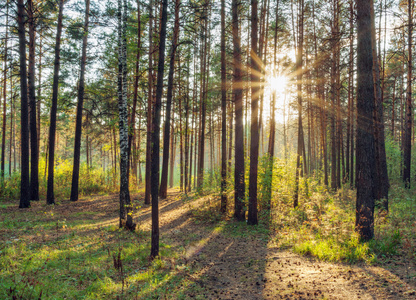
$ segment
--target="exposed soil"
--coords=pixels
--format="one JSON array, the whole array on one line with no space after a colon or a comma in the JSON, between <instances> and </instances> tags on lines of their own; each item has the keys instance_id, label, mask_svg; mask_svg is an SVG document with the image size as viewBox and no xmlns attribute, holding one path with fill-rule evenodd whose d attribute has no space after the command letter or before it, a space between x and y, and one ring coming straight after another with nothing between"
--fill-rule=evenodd
<instances>
[{"instance_id":1,"label":"exposed soil","mask_svg":"<svg viewBox=\"0 0 416 300\"><path fill-rule=\"evenodd\" d=\"M180 265L185 269L179 275L187 276L191 283L186 291L187 298L212 299L416 299L416 279L405 277L408 266L401 262L372 266L363 263L353 265L322 262L308 257L300 256L287 249L279 249L272 246L272 237L263 232L258 234L232 220L224 222L196 222L193 216L196 210L212 200L209 196L194 200L182 200L178 191L170 189L168 199L160 201L160 222L161 242L172 246L181 254L175 264ZM103 225L117 225L118 195L110 195L82 199L75 203L65 201L53 208L54 214L64 217L69 222L86 219L99 221ZM142 204L141 195L132 195L133 202L143 205L135 215L140 231L148 232L151 228L151 207ZM17 209L15 205L5 208L0 208L0 222L2 214L14 214L24 220L24 211ZM29 210L41 213L49 209L41 203L33 203ZM247 231L242 234L231 234L224 229L218 229L225 223L228 229L234 226L240 230ZM26 231L16 238L35 239L42 238ZM7 230L0 233L0 239L8 239ZM60 230L55 235L46 239L53 239L60 235Z\"/></svg>"},{"instance_id":2,"label":"exposed soil","mask_svg":"<svg viewBox=\"0 0 416 300\"><path fill-rule=\"evenodd\" d=\"M405 266L398 264L391 266L369 266L365 264L352 265L337 263L328 263L295 254L291 251L271 247L269 241L262 236L234 237L226 233L209 230L210 226L196 224L190 217L191 210L202 205L206 201L210 201L209 197L201 198L185 204L178 200L175 192L169 199L161 202L160 220L162 239L178 246L188 239L190 234L195 237L195 241L190 240L184 252L184 261L199 271L191 276L198 287L197 292L189 291L189 297L199 297L214 299L393 299L416 299L416 283L414 279L404 279ZM150 208L144 208L139 218L141 228L150 230L150 222L149 218Z\"/></svg>"}]
</instances>

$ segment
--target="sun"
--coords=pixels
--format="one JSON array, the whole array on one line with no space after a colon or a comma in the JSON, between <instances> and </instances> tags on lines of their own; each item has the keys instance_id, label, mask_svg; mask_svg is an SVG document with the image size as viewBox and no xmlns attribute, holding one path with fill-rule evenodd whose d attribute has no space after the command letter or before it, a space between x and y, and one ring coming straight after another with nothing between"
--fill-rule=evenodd
<instances>
[{"instance_id":1,"label":"sun","mask_svg":"<svg viewBox=\"0 0 416 300\"><path fill-rule=\"evenodd\" d=\"M269 76L267 79L269 85L272 91L274 91L279 94L283 94L285 92L287 85L288 81L287 77L283 76Z\"/></svg>"}]
</instances>

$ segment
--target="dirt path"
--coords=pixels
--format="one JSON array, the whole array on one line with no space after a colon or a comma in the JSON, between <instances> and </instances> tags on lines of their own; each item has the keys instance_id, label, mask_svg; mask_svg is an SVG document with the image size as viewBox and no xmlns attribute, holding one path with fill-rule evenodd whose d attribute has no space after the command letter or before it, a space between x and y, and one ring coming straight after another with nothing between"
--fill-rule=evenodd
<instances>
[{"instance_id":1,"label":"dirt path","mask_svg":"<svg viewBox=\"0 0 416 300\"><path fill-rule=\"evenodd\" d=\"M168 199L161 202L160 210L161 240L178 247L184 247L182 258L185 264L192 270L189 275L194 284L187 294L190 298L213 299L416 299L415 284L409 284L389 270L377 266L359 265L352 265L322 262L295 254L289 250L282 250L271 246L267 235L262 232L250 232L245 224L240 224L230 221L224 226L212 224L197 224L191 217L191 212L209 201L209 197L186 202L180 201L175 193ZM145 207L138 218L141 230L150 230L149 207ZM227 232L230 228L234 233Z\"/></svg>"}]
</instances>

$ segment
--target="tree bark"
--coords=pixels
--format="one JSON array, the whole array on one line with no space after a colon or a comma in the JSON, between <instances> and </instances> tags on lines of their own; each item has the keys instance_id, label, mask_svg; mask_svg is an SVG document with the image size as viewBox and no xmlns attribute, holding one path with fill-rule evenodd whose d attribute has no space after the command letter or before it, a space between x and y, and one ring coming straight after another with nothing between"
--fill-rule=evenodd
<instances>
[{"instance_id":1,"label":"tree bark","mask_svg":"<svg viewBox=\"0 0 416 300\"><path fill-rule=\"evenodd\" d=\"M36 105L35 86L35 21L33 1L29 0L27 2L28 7L27 12L28 12L29 28L29 54L28 77L29 100L30 114L30 152L31 160L30 183L30 198L35 201L39 201L39 181L38 176L39 172L38 153L38 146L37 123Z\"/></svg>"},{"instance_id":2,"label":"tree bark","mask_svg":"<svg viewBox=\"0 0 416 300\"><path fill-rule=\"evenodd\" d=\"M173 113L172 115L171 129L170 140L170 159L169 164L170 162L169 177L169 187L172 188L174 184L174 174L175 156L174 154L175 144L174 117ZM172 110L174 114L174 105L175 103L172 104Z\"/></svg>"},{"instance_id":3,"label":"tree bark","mask_svg":"<svg viewBox=\"0 0 416 300\"><path fill-rule=\"evenodd\" d=\"M374 205L375 201L374 192L374 182L375 172L374 167L375 163L374 132L373 116L374 110L374 94L373 65L371 31L372 22L371 13L372 0L356 0L357 12L357 135L356 139L357 145L356 153L357 165L357 189L356 212L356 228L362 240L369 240L373 238L374 234Z\"/></svg>"},{"instance_id":4,"label":"tree bark","mask_svg":"<svg viewBox=\"0 0 416 300\"><path fill-rule=\"evenodd\" d=\"M138 30L137 41L137 47L136 60L135 69L134 90L133 105L129 124L128 151L128 157L131 158L131 153L132 143L134 146L134 139L136 131L135 128L135 124L137 104L138 94L139 70L140 57L141 47L141 19L140 2L141 1L137 0L138 18L138 22L137 26ZM137 172L134 172L134 178L137 183ZM137 166L135 162L134 165L134 169L137 170ZM129 168L128 169L128 179L129 177ZM134 157L134 162L137 160Z\"/></svg>"},{"instance_id":5,"label":"tree bark","mask_svg":"<svg viewBox=\"0 0 416 300\"><path fill-rule=\"evenodd\" d=\"M205 14L203 32L203 40L202 55L203 59L201 60L202 66L201 70L202 74L202 82L201 105L200 125L199 144L198 142L199 148L198 152L199 154L198 158L197 179L197 188L199 192L202 192L203 185L204 179L204 171L205 149L205 138L206 116L206 107L207 79L207 71L206 73L207 65L207 56L208 42L207 38L208 32L208 10L209 0L204 1L204 10L203 14Z\"/></svg>"},{"instance_id":6,"label":"tree bark","mask_svg":"<svg viewBox=\"0 0 416 300\"><path fill-rule=\"evenodd\" d=\"M163 151L162 166L162 173L160 187L160 197L164 200L167 196L168 170L169 156L170 130L171 115L172 97L173 85L175 62L175 57L179 34L179 18L180 0L175 0L175 15L174 28L172 42L172 47L171 51L169 68L168 81L168 85L166 105L166 119L164 127Z\"/></svg>"},{"instance_id":7,"label":"tree bark","mask_svg":"<svg viewBox=\"0 0 416 300\"><path fill-rule=\"evenodd\" d=\"M385 210L388 211L388 193L390 184L389 183L387 168L385 145L384 123L383 110L383 103L380 76L379 61L377 57L377 47L376 42L375 21L374 8L372 5L372 44L373 66L373 76L374 82L375 104L374 118L375 132L375 148L376 170L376 183L375 181L376 190L375 194L376 200L382 200L382 205Z\"/></svg>"},{"instance_id":8,"label":"tree bark","mask_svg":"<svg viewBox=\"0 0 416 300\"><path fill-rule=\"evenodd\" d=\"M135 228L132 216L132 210L129 191L128 168L129 164L128 135L128 121L127 98L127 52L126 48L127 30L127 0L118 0L118 104L119 108L120 154L120 217L119 228L123 227L134 232ZM86 0L88 4L90 0Z\"/></svg>"},{"instance_id":9,"label":"tree bark","mask_svg":"<svg viewBox=\"0 0 416 300\"><path fill-rule=\"evenodd\" d=\"M260 68L257 62L258 58L258 51L257 47L258 37L258 17L257 10L258 0L251 0L251 62L250 60L251 72L251 130L250 153L250 163L249 186L249 196L248 219L248 225L258 225L257 212L257 182L258 166L259 144L259 128L258 111L259 93L260 89L259 86L260 80L258 73L260 72Z\"/></svg>"},{"instance_id":10,"label":"tree bark","mask_svg":"<svg viewBox=\"0 0 416 300\"><path fill-rule=\"evenodd\" d=\"M30 207L29 172L29 137L28 114L27 80L26 61L26 49L25 26L25 18L26 20L24 0L17 0L17 15L19 43L20 79L21 107L21 175L20 198L19 208L26 208Z\"/></svg>"},{"instance_id":11,"label":"tree bark","mask_svg":"<svg viewBox=\"0 0 416 300\"><path fill-rule=\"evenodd\" d=\"M276 124L275 120L276 100L276 90L272 91L271 111L270 132L268 151L269 160L267 164L267 170L269 178L269 182L266 183L267 195L267 200L266 198L268 208L270 208L271 199L272 191L273 165L274 160L275 144L275 138ZM279 20L279 0L278 0L276 6L276 14L275 16L276 20L276 24L274 36L273 59L273 66L275 71L277 68L277 36ZM276 72L274 72L273 75L276 76Z\"/></svg>"},{"instance_id":12,"label":"tree bark","mask_svg":"<svg viewBox=\"0 0 416 300\"><path fill-rule=\"evenodd\" d=\"M244 161L244 140L243 109L243 104L241 84L241 50L240 45L239 22L239 0L232 0L232 24L233 46L233 54L234 76L233 86L235 109L235 172L234 176L235 184L235 209L234 216L239 221L245 221L245 214L243 208L245 196Z\"/></svg>"},{"instance_id":13,"label":"tree bark","mask_svg":"<svg viewBox=\"0 0 416 300\"><path fill-rule=\"evenodd\" d=\"M296 169L295 179L294 208L298 207L299 201L299 179L302 175L302 166L303 140L302 110L302 68L303 60L302 62L303 52L303 28L304 6L304 0L300 0L299 15L299 25L297 53L296 63L297 77L297 96L298 104L297 102L298 110L298 137Z\"/></svg>"},{"instance_id":14,"label":"tree bark","mask_svg":"<svg viewBox=\"0 0 416 300\"><path fill-rule=\"evenodd\" d=\"M150 0L149 7L149 54L148 65L148 94L147 117L147 130L146 153L145 180L145 204L150 204L151 200L151 169L152 149L151 145L152 141L152 117L153 95L153 57L152 59L153 51L153 0Z\"/></svg>"},{"instance_id":15,"label":"tree bark","mask_svg":"<svg viewBox=\"0 0 416 300\"><path fill-rule=\"evenodd\" d=\"M2 128L2 132L1 155L1 160L0 179L2 184L4 182L5 170L5 158L6 152L5 154L6 124L6 98L7 92L6 94L7 86L7 70L8 48L8 24L9 4L8 0L7 0L6 7L7 5L6 12L6 19L5 40L4 59L3 82L3 105ZM9 176L11 176L11 172L9 170ZM10 129L12 132L12 126ZM10 162L9 167L10 169Z\"/></svg>"},{"instance_id":16,"label":"tree bark","mask_svg":"<svg viewBox=\"0 0 416 300\"><path fill-rule=\"evenodd\" d=\"M82 117L84 97L85 81L85 73L86 57L88 32L89 18L89 10L90 0L85 0L86 8L82 49L80 71L80 77L79 81L76 118L75 139L73 168L70 201L77 201L79 192L79 182L80 160L81 145L82 125Z\"/></svg>"},{"instance_id":17,"label":"tree bark","mask_svg":"<svg viewBox=\"0 0 416 300\"><path fill-rule=\"evenodd\" d=\"M407 188L410 188L411 159L411 144L412 122L412 111L413 107L412 102L412 47L413 15L413 0L408 0L408 52L407 57L408 61L407 72L407 84L405 112L405 123L404 127L403 148L403 180Z\"/></svg>"},{"instance_id":18,"label":"tree bark","mask_svg":"<svg viewBox=\"0 0 416 300\"><path fill-rule=\"evenodd\" d=\"M159 210L158 205L159 183L159 161L160 139L160 124L161 102L163 91L163 75L164 71L165 49L166 34L167 12L167 0L163 0L162 6L161 24L159 50L158 75L157 78L156 97L155 108L153 124L152 147L151 189L152 203L152 227L151 250L150 258L153 259L159 255Z\"/></svg>"},{"instance_id":19,"label":"tree bark","mask_svg":"<svg viewBox=\"0 0 416 300\"><path fill-rule=\"evenodd\" d=\"M227 200L226 187L227 165L227 160L226 133L226 93L226 64L225 41L225 0L221 0L221 115L222 119L221 126L221 203L220 210L222 213L226 213Z\"/></svg>"}]
</instances>

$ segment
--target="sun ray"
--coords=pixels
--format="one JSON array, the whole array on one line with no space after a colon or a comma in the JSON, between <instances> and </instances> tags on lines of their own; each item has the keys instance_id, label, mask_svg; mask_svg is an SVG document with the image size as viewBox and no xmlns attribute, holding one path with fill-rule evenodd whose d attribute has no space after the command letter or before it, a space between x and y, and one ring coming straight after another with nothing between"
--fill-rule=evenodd
<instances>
[{"instance_id":1,"label":"sun ray","mask_svg":"<svg viewBox=\"0 0 416 300\"><path fill-rule=\"evenodd\" d=\"M278 76L269 76L267 77L267 81L272 91L273 91L279 94L283 94L285 91L287 87L288 83L288 78L285 76L280 75Z\"/></svg>"}]
</instances>

